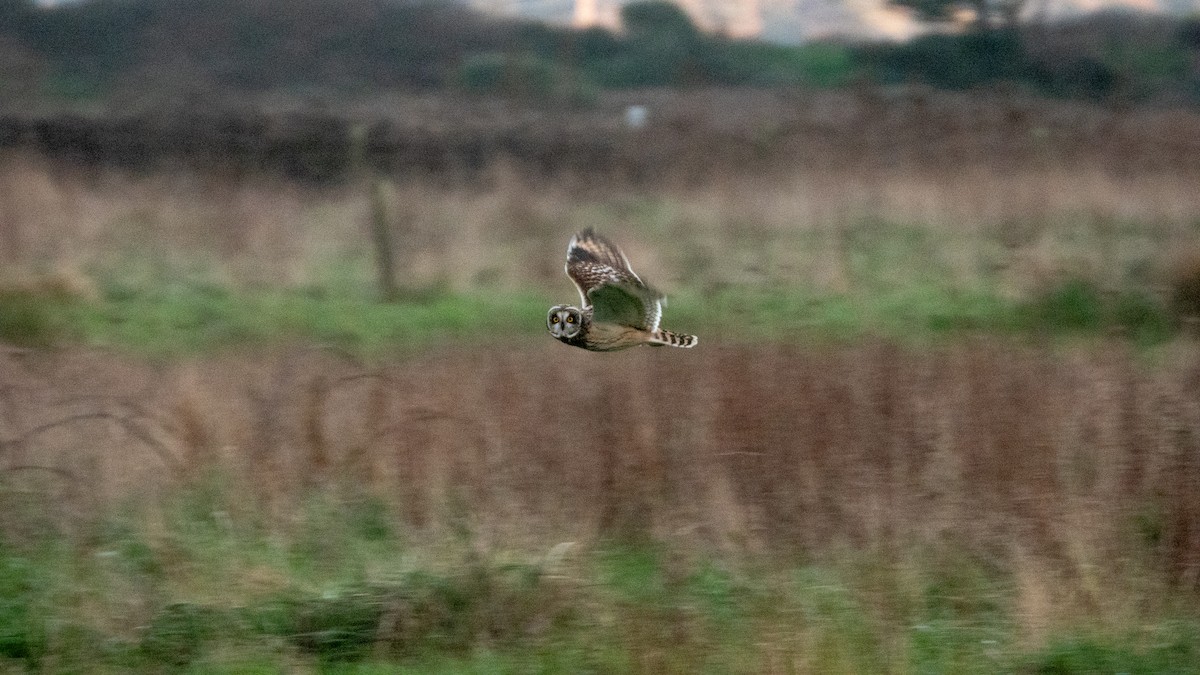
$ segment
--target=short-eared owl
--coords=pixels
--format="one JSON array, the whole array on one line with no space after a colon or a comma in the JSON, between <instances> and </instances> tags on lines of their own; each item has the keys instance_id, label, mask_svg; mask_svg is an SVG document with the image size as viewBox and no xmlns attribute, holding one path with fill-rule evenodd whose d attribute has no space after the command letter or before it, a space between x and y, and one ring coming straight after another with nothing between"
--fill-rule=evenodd
<instances>
[{"instance_id":1,"label":"short-eared owl","mask_svg":"<svg viewBox=\"0 0 1200 675\"><path fill-rule=\"evenodd\" d=\"M691 348L699 342L696 336L670 332L659 328L664 296L648 286L633 272L627 259L617 246L588 228L571 238L568 248L565 271L579 289L582 308L558 304L549 310L546 324L550 333L563 343L593 351L614 351L642 344Z\"/></svg>"}]
</instances>

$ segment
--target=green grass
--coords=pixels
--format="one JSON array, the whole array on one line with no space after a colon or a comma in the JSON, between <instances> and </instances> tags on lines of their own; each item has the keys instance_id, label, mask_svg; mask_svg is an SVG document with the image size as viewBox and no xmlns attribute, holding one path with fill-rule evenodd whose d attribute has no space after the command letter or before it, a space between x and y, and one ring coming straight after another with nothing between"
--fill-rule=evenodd
<instances>
[{"instance_id":1,"label":"green grass","mask_svg":"<svg viewBox=\"0 0 1200 675\"><path fill-rule=\"evenodd\" d=\"M365 293L274 290L237 291L206 284L179 284L159 292L119 291L90 300L61 295L0 294L0 341L35 346L59 343L75 343L166 355L218 349L237 345L305 341L332 344L368 352L447 344L542 338L546 308L555 303L572 299L531 292L428 293L389 303L375 301ZM1165 302L1138 290L1107 295L1086 281L1068 280L1024 301L1007 299L985 288L963 291L922 283L881 290L870 287L844 294L822 294L799 288L771 290L758 286L729 286L704 294L686 292L670 297L664 327L727 341L808 338L844 339L874 335L904 340L970 333L1081 335L1120 332L1149 345L1172 337L1176 329Z\"/></svg>"},{"instance_id":2,"label":"green grass","mask_svg":"<svg viewBox=\"0 0 1200 675\"><path fill-rule=\"evenodd\" d=\"M1130 226L1127 232L1064 220L1053 228L1054 273L1037 282L1022 282L1008 269L1022 257L1005 246L1009 231L939 230L933 226L865 218L837 230L745 230L720 251L679 231L688 221L679 204L663 200L633 201L628 214L584 209L573 217L585 223L628 217L660 239L678 238L686 242L661 267L675 272L664 327L722 341L846 339L872 335L908 341L971 333L1087 336L1120 333L1146 345L1170 340L1176 329L1173 306L1139 254L1106 255L1110 262L1102 272L1071 262L1096 247L1136 251L1162 246L1152 228ZM142 252L86 268L99 289L86 301L58 292L42 298L0 295L0 340L22 343L75 342L164 354L293 340L321 342L369 352L423 347L449 342L462 343L543 338L545 310L558 302L575 302L575 291L563 276L543 289L518 272L497 292L480 283L452 292L446 280L410 290L390 304L376 301L370 260L352 257L309 262L305 287L235 284L219 260L200 256L181 260Z\"/></svg>"},{"instance_id":3,"label":"green grass","mask_svg":"<svg viewBox=\"0 0 1200 675\"><path fill-rule=\"evenodd\" d=\"M217 481L201 481L151 505L146 501L81 522L21 530L10 517L0 546L0 667L48 672L272 672L302 670L332 673L550 673L607 672L752 673L794 664L792 672L931 673L1185 673L1200 670L1200 616L1186 610L1133 617L1130 629L1100 625L1084 610L1071 625L1033 644L1025 640L1012 577L1004 564L939 543L893 553L829 552L805 560L707 554L661 542L579 544L556 565L545 564L543 552L478 548L470 534L431 538L404 529L376 499L330 489L312 494L286 521L275 522Z\"/></svg>"},{"instance_id":4,"label":"green grass","mask_svg":"<svg viewBox=\"0 0 1200 675\"><path fill-rule=\"evenodd\" d=\"M45 261L9 269L0 281L0 342L34 345L72 342L163 354L284 341L319 341L367 351L419 348L444 342L543 339L545 310L555 302L575 302L575 291L555 265L547 265L542 241L593 225L625 243L642 242L654 258L631 246L636 266L671 295L664 326L721 341L853 338L870 334L909 341L972 332L1039 335L1126 335L1145 345L1171 339L1183 314L1195 313L1195 273L1172 259L1194 247L1194 234L1153 221L1129 221L1066 213L1040 220L956 226L866 213L823 225L795 222L794 204L764 192L760 212L731 204L639 195L585 202L552 195L540 201L528 185L508 192L434 195L410 238L438 242L462 217L487 217L488 228L523 233L516 241L464 236L463 250L434 243L418 246L400 261L407 290L393 303L376 302L374 263L354 234L337 227L347 216L336 203L307 207L301 231L282 230L297 250L281 250L268 267L261 258L271 250L223 250L185 239L146 240L152 231L186 231L195 226L169 211L115 220L109 246L57 268ZM493 214L497 196L512 207Z\"/></svg>"},{"instance_id":5,"label":"green grass","mask_svg":"<svg viewBox=\"0 0 1200 675\"><path fill-rule=\"evenodd\" d=\"M94 302L71 301L47 304L46 311L67 326L66 333L84 344L123 348L154 353L178 353L237 345L306 340L371 350L392 347L426 346L446 341L477 342L494 335L507 336L531 332L529 326L542 324L547 303L530 295L512 294L500 296L438 295L389 303L376 302L366 296L332 296L295 291L234 292L204 287L178 289L168 293L110 297Z\"/></svg>"},{"instance_id":6,"label":"green grass","mask_svg":"<svg viewBox=\"0 0 1200 675\"><path fill-rule=\"evenodd\" d=\"M67 296L32 292L20 289L0 289L0 341L21 346L46 346L62 340L65 336L64 331L71 321L69 309L74 306L73 300Z\"/></svg>"},{"instance_id":7,"label":"green grass","mask_svg":"<svg viewBox=\"0 0 1200 675\"><path fill-rule=\"evenodd\" d=\"M1115 639L1107 636L1076 636L1056 639L1044 648L1022 658L1022 671L1040 675L1065 675L1075 673L1127 673L1131 675L1158 675L1195 673L1200 666L1200 626L1193 622L1167 622L1147 628L1148 636L1131 635Z\"/></svg>"}]
</instances>

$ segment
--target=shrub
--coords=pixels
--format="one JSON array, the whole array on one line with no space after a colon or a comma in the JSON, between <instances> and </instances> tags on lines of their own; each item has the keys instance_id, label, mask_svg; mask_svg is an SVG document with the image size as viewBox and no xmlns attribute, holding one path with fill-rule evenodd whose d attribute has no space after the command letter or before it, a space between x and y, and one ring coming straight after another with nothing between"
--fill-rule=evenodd
<instances>
[{"instance_id":1,"label":"shrub","mask_svg":"<svg viewBox=\"0 0 1200 675\"><path fill-rule=\"evenodd\" d=\"M804 85L822 88L842 87L851 81L857 69L857 61L852 50L847 46L831 43L810 43L796 47L789 47L764 43L748 42L732 42L724 45L725 65L724 80L735 82L767 86L786 85Z\"/></svg>"},{"instance_id":2,"label":"shrub","mask_svg":"<svg viewBox=\"0 0 1200 675\"><path fill-rule=\"evenodd\" d=\"M1119 329L1135 339L1145 342L1158 342L1168 339L1173 331L1171 316L1164 302L1149 291L1137 289L1127 289L1117 293L1106 292L1088 279L1070 278L1045 288L1023 304L1021 311L1029 328L1056 331L1069 331Z\"/></svg>"},{"instance_id":3,"label":"shrub","mask_svg":"<svg viewBox=\"0 0 1200 675\"><path fill-rule=\"evenodd\" d=\"M934 34L916 39L906 44L868 49L866 53L874 63L877 77L886 82L901 82L915 79L935 86L956 89L966 89L997 81L1019 79L1027 69L1024 49L1018 35L1010 31L989 31L957 35Z\"/></svg>"},{"instance_id":4,"label":"shrub","mask_svg":"<svg viewBox=\"0 0 1200 675\"><path fill-rule=\"evenodd\" d=\"M38 586L33 563L13 554L0 544L0 657L14 659L37 660L45 650L46 632L44 623L38 615L34 601L34 595Z\"/></svg>"},{"instance_id":5,"label":"shrub","mask_svg":"<svg viewBox=\"0 0 1200 675\"><path fill-rule=\"evenodd\" d=\"M65 314L75 302L97 300L99 295L91 280L84 276L65 269L28 278L21 276L0 276L0 341L19 346L41 347L56 343L67 334L68 318Z\"/></svg>"},{"instance_id":6,"label":"shrub","mask_svg":"<svg viewBox=\"0 0 1200 675\"><path fill-rule=\"evenodd\" d=\"M658 0L629 3L621 9L621 17L623 25L630 34L636 36L674 37L679 36L694 38L698 35L698 30L686 13L674 3Z\"/></svg>"},{"instance_id":7,"label":"shrub","mask_svg":"<svg viewBox=\"0 0 1200 675\"><path fill-rule=\"evenodd\" d=\"M1113 92L1118 85L1119 77L1110 67L1098 59L1085 55L1068 57L1060 60L1047 60L1034 62L1030 67L1029 78L1034 85L1049 94L1058 96L1090 99L1094 100L1104 98Z\"/></svg>"},{"instance_id":8,"label":"shrub","mask_svg":"<svg viewBox=\"0 0 1200 675\"><path fill-rule=\"evenodd\" d=\"M1035 327L1054 330L1075 330L1096 329L1102 327L1105 317L1104 300L1100 291L1093 283L1079 278L1072 278L1043 290L1028 302L1025 307L1029 321Z\"/></svg>"},{"instance_id":9,"label":"shrub","mask_svg":"<svg viewBox=\"0 0 1200 675\"><path fill-rule=\"evenodd\" d=\"M795 63L805 83L819 87L838 87L845 86L851 82L858 68L857 62L852 51L847 46L830 43L810 43L799 47L795 50Z\"/></svg>"},{"instance_id":10,"label":"shrub","mask_svg":"<svg viewBox=\"0 0 1200 675\"><path fill-rule=\"evenodd\" d=\"M1172 321L1165 305L1159 298L1145 291L1131 290L1120 295L1116 300L1113 319L1115 323L1137 339L1148 342L1160 342L1169 338L1172 332Z\"/></svg>"},{"instance_id":11,"label":"shrub","mask_svg":"<svg viewBox=\"0 0 1200 675\"><path fill-rule=\"evenodd\" d=\"M1171 262L1168 272L1168 282L1170 289L1172 314L1178 322L1192 322L1200 320L1200 248L1192 248L1182 252Z\"/></svg>"},{"instance_id":12,"label":"shrub","mask_svg":"<svg viewBox=\"0 0 1200 675\"><path fill-rule=\"evenodd\" d=\"M467 57L459 69L458 80L460 86L472 93L501 95L528 101L548 103L566 103L574 105L586 105L594 102L597 95L596 87L583 73L531 55L513 55L498 53L486 53Z\"/></svg>"},{"instance_id":13,"label":"shrub","mask_svg":"<svg viewBox=\"0 0 1200 675\"><path fill-rule=\"evenodd\" d=\"M1055 641L1027 659L1024 667L1018 672L1051 675L1075 673L1181 673L1191 671L1197 651L1195 630L1184 625L1176 630L1167 631L1150 645L1134 648L1114 640L1079 638Z\"/></svg>"},{"instance_id":14,"label":"shrub","mask_svg":"<svg viewBox=\"0 0 1200 675\"><path fill-rule=\"evenodd\" d=\"M292 605L290 613L291 625L291 639L301 648L326 660L341 660L363 658L376 639L379 627L384 615L386 596L378 589L365 588L311 599Z\"/></svg>"},{"instance_id":15,"label":"shrub","mask_svg":"<svg viewBox=\"0 0 1200 675\"><path fill-rule=\"evenodd\" d=\"M216 627L223 622L223 617L213 609L190 603L182 602L166 606L154 617L144 631L141 642L141 649L152 661L184 667L200 656L206 644L215 637Z\"/></svg>"},{"instance_id":16,"label":"shrub","mask_svg":"<svg viewBox=\"0 0 1200 675\"><path fill-rule=\"evenodd\" d=\"M55 310L58 298L46 297L33 291L22 289L0 289L0 342L6 342L17 346L40 347L47 346L56 342L60 339L64 331L63 323Z\"/></svg>"}]
</instances>

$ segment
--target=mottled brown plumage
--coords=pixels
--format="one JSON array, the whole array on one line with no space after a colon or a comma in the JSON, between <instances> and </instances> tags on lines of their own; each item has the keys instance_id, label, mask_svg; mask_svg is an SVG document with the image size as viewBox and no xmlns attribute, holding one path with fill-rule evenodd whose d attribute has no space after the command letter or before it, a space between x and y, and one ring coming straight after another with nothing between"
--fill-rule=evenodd
<instances>
[{"instance_id":1,"label":"mottled brown plumage","mask_svg":"<svg viewBox=\"0 0 1200 675\"><path fill-rule=\"evenodd\" d=\"M659 329L664 296L643 282L632 269L627 258L616 245L588 228L571 239L568 247L565 271L579 289L582 308L558 305L550 309L547 321L547 328L555 338L567 344L594 351L613 351L642 344L691 347L698 343L696 336L673 333Z\"/></svg>"}]
</instances>

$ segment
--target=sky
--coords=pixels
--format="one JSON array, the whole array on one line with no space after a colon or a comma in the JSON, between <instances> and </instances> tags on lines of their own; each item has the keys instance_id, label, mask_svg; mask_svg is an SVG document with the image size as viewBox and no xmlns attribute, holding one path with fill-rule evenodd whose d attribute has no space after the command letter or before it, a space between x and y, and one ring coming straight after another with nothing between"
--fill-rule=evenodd
<instances>
[{"instance_id":1,"label":"sky","mask_svg":"<svg viewBox=\"0 0 1200 675\"><path fill-rule=\"evenodd\" d=\"M857 36L877 38L905 39L918 33L924 28L905 11L891 8L882 0L674 0L690 12L699 24L707 28L724 27L727 33L741 35L760 31L764 38L789 43L830 36ZM567 23L579 18L581 4L584 14L604 25L615 26L619 6L632 0L467 0L470 5L487 12ZM1125 8L1142 11L1159 11L1177 13L1200 13L1200 0L1046 0L1046 16L1051 17L1071 16L1101 9ZM747 18L743 5L757 6L757 17Z\"/></svg>"},{"instance_id":2,"label":"sky","mask_svg":"<svg viewBox=\"0 0 1200 675\"><path fill-rule=\"evenodd\" d=\"M793 43L833 36L905 39L921 32L924 27L904 11L889 7L883 0L672 0L684 7L703 28L720 29L739 37L755 36L786 43ZM586 22L615 27L620 6L633 0L457 0L487 13L544 20L565 24ZM1159 11L1181 14L1200 13L1200 0L1045 0L1048 16L1061 17L1103 9L1126 8L1143 11ZM34 0L38 6L51 7L81 0Z\"/></svg>"}]
</instances>

